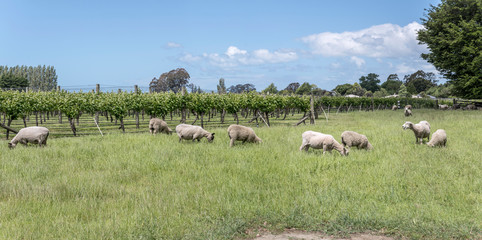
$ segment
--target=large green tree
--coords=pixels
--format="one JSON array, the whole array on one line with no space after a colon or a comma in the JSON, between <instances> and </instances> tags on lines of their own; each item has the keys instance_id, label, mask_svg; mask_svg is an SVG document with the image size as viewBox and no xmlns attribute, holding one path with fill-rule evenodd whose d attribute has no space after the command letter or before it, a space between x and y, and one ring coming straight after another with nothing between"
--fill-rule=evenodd
<instances>
[{"instance_id":1,"label":"large green tree","mask_svg":"<svg viewBox=\"0 0 482 240\"><path fill-rule=\"evenodd\" d=\"M419 70L412 74L406 75L405 75L404 79L404 83L406 86L409 93L416 94L426 91L432 87L436 86L437 81L434 73L429 72L427 73L422 70Z\"/></svg>"},{"instance_id":2,"label":"large green tree","mask_svg":"<svg viewBox=\"0 0 482 240\"><path fill-rule=\"evenodd\" d=\"M385 82L381 84L381 88L385 89L387 93L392 94L393 94L397 93L402 83L401 79L400 81L397 74L390 74Z\"/></svg>"},{"instance_id":3,"label":"large green tree","mask_svg":"<svg viewBox=\"0 0 482 240\"><path fill-rule=\"evenodd\" d=\"M380 76L374 73L370 73L366 76L364 76L360 77L359 82L360 80L360 86L368 91L374 92L380 89L380 86L378 85L380 82L380 81L378 77Z\"/></svg>"},{"instance_id":4,"label":"large green tree","mask_svg":"<svg viewBox=\"0 0 482 240\"><path fill-rule=\"evenodd\" d=\"M262 90L262 93L266 94L267 93L275 94L278 93L277 87L273 84L275 83L271 83L266 89Z\"/></svg>"},{"instance_id":5,"label":"large green tree","mask_svg":"<svg viewBox=\"0 0 482 240\"><path fill-rule=\"evenodd\" d=\"M353 88L353 85L352 85L348 83L344 84L338 85L331 91L333 91L337 93L342 96L346 94L347 91Z\"/></svg>"},{"instance_id":6,"label":"large green tree","mask_svg":"<svg viewBox=\"0 0 482 240\"><path fill-rule=\"evenodd\" d=\"M482 98L482 0L442 0L440 4L436 6L431 6L427 11L425 18L422 18L422 23L425 28L418 31L418 39L420 44L426 44L431 52L420 55L426 60L434 65L454 86L454 92L458 97L473 98Z\"/></svg>"}]
</instances>

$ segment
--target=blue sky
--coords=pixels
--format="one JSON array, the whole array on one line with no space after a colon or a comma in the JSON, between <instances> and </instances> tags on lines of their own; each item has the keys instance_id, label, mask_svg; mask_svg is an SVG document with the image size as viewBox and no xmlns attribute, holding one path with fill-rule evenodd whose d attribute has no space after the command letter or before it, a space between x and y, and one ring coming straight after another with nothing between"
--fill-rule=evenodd
<instances>
[{"instance_id":1,"label":"blue sky","mask_svg":"<svg viewBox=\"0 0 482 240\"><path fill-rule=\"evenodd\" d=\"M421 29L420 18L424 16L424 9L439 4L441 0L415 0L393 1L389 0L289 1L272 0L254 1L182 1L42 1L2 0L0 19L0 65L53 65L57 71L59 85L66 88L90 88L99 82L102 88L137 85L147 87L152 78L176 68L185 68L191 76L191 82L206 90L215 90L220 78L224 78L228 87L240 83L253 83L259 91L274 83L280 91L292 82L309 82L323 89L332 90L338 84L358 82L359 77L373 72L379 74L382 82L392 73L397 73L401 78L420 69L436 73L435 68L421 58L419 54L428 50L416 40L416 30Z\"/></svg>"}]
</instances>

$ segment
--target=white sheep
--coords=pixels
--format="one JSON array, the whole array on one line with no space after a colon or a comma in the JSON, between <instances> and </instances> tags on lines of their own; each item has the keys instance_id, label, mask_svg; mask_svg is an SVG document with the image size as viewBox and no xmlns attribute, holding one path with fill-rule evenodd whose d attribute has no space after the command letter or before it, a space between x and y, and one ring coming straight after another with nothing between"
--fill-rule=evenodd
<instances>
[{"instance_id":1,"label":"white sheep","mask_svg":"<svg viewBox=\"0 0 482 240\"><path fill-rule=\"evenodd\" d=\"M441 146L446 147L447 137L445 130L441 129L439 129L433 133L432 136L431 140L426 144L431 147L437 146Z\"/></svg>"},{"instance_id":2,"label":"white sheep","mask_svg":"<svg viewBox=\"0 0 482 240\"><path fill-rule=\"evenodd\" d=\"M230 138L230 147L234 146L234 142L237 141L243 141L243 145L246 142L250 142L259 143L263 141L257 136L252 128L240 125L233 124L229 126L227 130L229 138Z\"/></svg>"},{"instance_id":3,"label":"white sheep","mask_svg":"<svg viewBox=\"0 0 482 240\"><path fill-rule=\"evenodd\" d=\"M367 137L366 136L353 131L344 131L341 135L342 143L345 147L350 148L355 145L358 149L364 149L369 150L373 149L373 147L369 142Z\"/></svg>"},{"instance_id":4,"label":"white sheep","mask_svg":"<svg viewBox=\"0 0 482 240\"><path fill-rule=\"evenodd\" d=\"M412 110L412 105L407 105L403 108L406 109Z\"/></svg>"},{"instance_id":5,"label":"white sheep","mask_svg":"<svg viewBox=\"0 0 482 240\"><path fill-rule=\"evenodd\" d=\"M177 134L179 137L179 143L183 139L187 140L191 140L195 141L196 140L200 141L201 138L206 137L208 141L209 142L213 142L215 133L211 133L203 129L202 127L198 126L191 125L185 124L178 124L175 129Z\"/></svg>"},{"instance_id":6,"label":"white sheep","mask_svg":"<svg viewBox=\"0 0 482 240\"><path fill-rule=\"evenodd\" d=\"M38 144L39 146L43 146L47 145L47 139L49 135L49 131L47 128L43 127L34 126L32 127L22 128L16 135L8 144L10 148L15 148L18 142L19 143L26 145L30 143Z\"/></svg>"},{"instance_id":7,"label":"white sheep","mask_svg":"<svg viewBox=\"0 0 482 240\"><path fill-rule=\"evenodd\" d=\"M394 111L398 109L397 105L392 105L392 110Z\"/></svg>"},{"instance_id":8,"label":"white sheep","mask_svg":"<svg viewBox=\"0 0 482 240\"><path fill-rule=\"evenodd\" d=\"M410 109L406 108L405 107L404 114L406 117L411 116L412 116L412 111Z\"/></svg>"},{"instance_id":9,"label":"white sheep","mask_svg":"<svg viewBox=\"0 0 482 240\"><path fill-rule=\"evenodd\" d=\"M416 139L416 143L418 143L420 138L420 144L422 144L423 140L423 138L428 138L429 141L430 139L430 124L426 121L421 121L417 124L413 124L412 122L406 121L402 126L403 130L410 129L414 132Z\"/></svg>"},{"instance_id":10,"label":"white sheep","mask_svg":"<svg viewBox=\"0 0 482 240\"><path fill-rule=\"evenodd\" d=\"M172 134L173 131L169 128L166 122L158 118L152 118L149 123L149 129L151 134L155 134L159 132L162 133L168 134Z\"/></svg>"},{"instance_id":11,"label":"white sheep","mask_svg":"<svg viewBox=\"0 0 482 240\"><path fill-rule=\"evenodd\" d=\"M330 152L334 149L341 153L340 154L344 156L348 155L348 150L335 140L335 138L331 135L324 134L317 132L311 131L307 131L302 134L302 144L300 147L300 151L304 150L308 151L309 147L311 147L315 149L323 149L323 153L324 155L326 151Z\"/></svg>"},{"instance_id":12,"label":"white sheep","mask_svg":"<svg viewBox=\"0 0 482 240\"><path fill-rule=\"evenodd\" d=\"M449 108L449 106L445 104L440 104L439 107L439 109L444 110L448 110Z\"/></svg>"}]
</instances>

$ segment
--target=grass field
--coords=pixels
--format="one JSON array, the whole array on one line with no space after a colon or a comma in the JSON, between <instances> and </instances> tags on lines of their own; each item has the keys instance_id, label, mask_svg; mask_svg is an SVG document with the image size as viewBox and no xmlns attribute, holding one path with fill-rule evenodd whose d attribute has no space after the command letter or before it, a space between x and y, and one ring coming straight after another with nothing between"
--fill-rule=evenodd
<instances>
[{"instance_id":1,"label":"grass field","mask_svg":"<svg viewBox=\"0 0 482 240\"><path fill-rule=\"evenodd\" d=\"M245 232L255 232L260 226L277 232L287 228L322 231L329 234L344 235L356 232L371 231L386 235L416 239L482 239L482 113L478 111L443 111L414 109L414 117L405 118L401 111L354 112L330 115L329 121L320 118L315 125L301 125L296 127L274 120L271 128L251 124L264 143L237 145L231 149L225 127L207 126L208 130L217 133L213 144L204 140L198 143L188 142L179 143L176 135L149 135L146 127L145 133L128 134L113 133L103 136L89 136L50 139L46 148L20 146L10 151L5 140L0 140L0 239L228 239L253 237ZM338 141L343 130L353 130L367 135L374 147L374 151L352 149L346 158L337 153L322 155L320 149L300 153L301 135L307 129L334 135ZM429 148L424 145L416 145L413 133L409 130L403 131L401 125L408 119L413 122L428 120L432 127L432 132L439 128L446 129L449 145L445 148Z\"/></svg>"}]
</instances>

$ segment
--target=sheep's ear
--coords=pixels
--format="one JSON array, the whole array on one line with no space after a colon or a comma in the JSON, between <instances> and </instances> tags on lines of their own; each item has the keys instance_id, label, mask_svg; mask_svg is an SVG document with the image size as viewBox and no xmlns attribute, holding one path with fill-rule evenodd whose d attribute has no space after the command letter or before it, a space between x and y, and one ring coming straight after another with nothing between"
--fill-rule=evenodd
<instances>
[{"instance_id":1,"label":"sheep's ear","mask_svg":"<svg viewBox=\"0 0 482 240\"><path fill-rule=\"evenodd\" d=\"M212 133L213 137L215 134L216 133Z\"/></svg>"}]
</instances>

